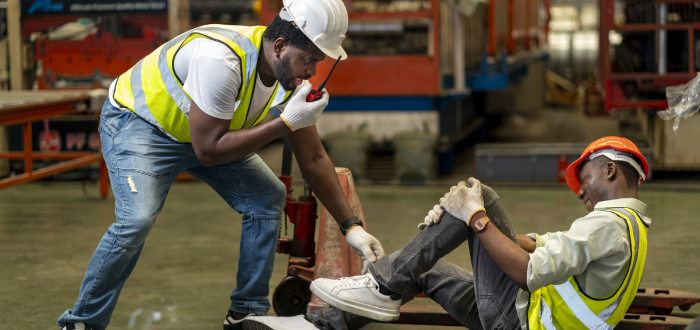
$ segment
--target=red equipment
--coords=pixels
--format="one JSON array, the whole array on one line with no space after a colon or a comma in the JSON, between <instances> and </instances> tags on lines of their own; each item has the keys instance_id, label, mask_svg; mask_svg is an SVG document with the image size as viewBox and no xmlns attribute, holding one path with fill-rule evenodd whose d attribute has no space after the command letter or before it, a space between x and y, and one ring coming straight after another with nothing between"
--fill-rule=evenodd
<instances>
[{"instance_id":1,"label":"red equipment","mask_svg":"<svg viewBox=\"0 0 700 330\"><path fill-rule=\"evenodd\" d=\"M439 95L440 68L437 53L439 49L440 31L437 27L440 14L440 0L429 0L430 4L428 8L423 8L417 11L403 12L367 12L355 11L351 1L345 2L350 22L365 21L408 20L420 22L430 21L434 28L428 30L429 40L429 52L425 54L391 55L377 55L348 56L343 67L339 67L334 80L330 85L335 96L398 96ZM269 24L282 7L282 0L262 0L261 5L260 20L262 25ZM330 71L331 65L329 61L322 61L317 65L318 75L310 81L316 83ZM417 82L422 83L397 84L396 81Z\"/></svg>"},{"instance_id":2,"label":"red equipment","mask_svg":"<svg viewBox=\"0 0 700 330\"><path fill-rule=\"evenodd\" d=\"M700 27L695 18L700 13L700 9L696 8L693 1L683 0L629 0L624 2L623 7L619 6L620 2L613 0L600 0L599 59L598 64L606 111L617 108L623 109L648 108L662 110L668 107L664 94L664 87L683 84L696 76L698 64L696 60L696 32ZM621 57L622 50L631 47L625 44L626 39L631 39L647 36L650 42L628 52L638 56L641 67L629 66L634 61ZM673 63L672 58L681 59L682 63ZM621 68L622 64L630 68ZM645 58L642 54L649 54Z\"/></svg>"},{"instance_id":3,"label":"red equipment","mask_svg":"<svg viewBox=\"0 0 700 330\"><path fill-rule=\"evenodd\" d=\"M310 284L314 277L312 268L315 264L315 235L317 204L316 200L308 186L305 184L303 195L297 200L293 195L291 170L292 162L292 149L286 136L284 140L283 163L280 179L286 186L287 192L284 211L294 226L293 238L279 238L276 252L290 255L288 265L287 276L280 282L273 295L273 307L277 315L284 316L291 316L305 313L307 305L311 299Z\"/></svg>"},{"instance_id":4,"label":"red equipment","mask_svg":"<svg viewBox=\"0 0 700 330\"><path fill-rule=\"evenodd\" d=\"M69 88L76 89L108 88L108 83L132 67L140 60L165 42L162 34L168 30L167 15L160 14L108 15L97 15L102 17L96 34L89 35L81 40L56 40L40 39L34 43L34 54L39 69L37 73L37 85L40 90ZM55 17L28 17L23 20L23 34L28 37L32 32L41 32L75 20L82 16L66 15ZM68 84L56 84L60 81Z\"/></svg>"},{"instance_id":5,"label":"red equipment","mask_svg":"<svg viewBox=\"0 0 700 330\"><path fill-rule=\"evenodd\" d=\"M550 0L509 0L505 1L488 1L488 41L487 50L490 55L496 55L505 50L509 54L515 54L518 50L525 49L529 49L535 46L541 46L546 45L549 28L549 14Z\"/></svg>"},{"instance_id":6,"label":"red equipment","mask_svg":"<svg viewBox=\"0 0 700 330\"><path fill-rule=\"evenodd\" d=\"M39 89L55 89L59 88L56 83L61 80L71 81L73 88L108 88L102 81L111 81L126 71L142 58L150 53L164 42L161 38L139 39L135 38L123 39L116 39L110 32L102 32L97 34L91 35L80 41L60 41L40 40L35 43L36 58L41 64L41 73L37 80Z\"/></svg>"},{"instance_id":7,"label":"red equipment","mask_svg":"<svg viewBox=\"0 0 700 330\"><path fill-rule=\"evenodd\" d=\"M446 3L438 0L427 0L419 7L409 10L381 10L386 1L377 1L377 9L367 9L365 1L344 0L350 26L381 25L393 22L403 22L412 28L424 26L426 41L425 52L394 53L386 54L373 52L359 53L352 52L329 86L333 90L334 96L361 97L371 96L390 97L441 96L445 90L443 79L453 71L452 11ZM470 36L464 38L466 67L478 66L484 53L499 56L503 53L514 54L521 50L535 48L546 44L549 18L549 0L501 0L488 2L488 12L472 17L465 17L465 29ZM261 0L260 25L268 25L282 8L282 0ZM331 69L330 61L323 61L317 65L319 74L310 80L316 84ZM385 34L387 41L396 40L397 34ZM348 30L348 41L356 32Z\"/></svg>"},{"instance_id":8,"label":"red equipment","mask_svg":"<svg viewBox=\"0 0 700 330\"><path fill-rule=\"evenodd\" d=\"M307 95L306 101L308 102L312 102L316 100L320 99L323 93L323 89L331 75L336 66L340 60L341 60L342 56L340 56L333 66L328 75L326 79L320 84L318 88L312 90L309 95Z\"/></svg>"}]
</instances>

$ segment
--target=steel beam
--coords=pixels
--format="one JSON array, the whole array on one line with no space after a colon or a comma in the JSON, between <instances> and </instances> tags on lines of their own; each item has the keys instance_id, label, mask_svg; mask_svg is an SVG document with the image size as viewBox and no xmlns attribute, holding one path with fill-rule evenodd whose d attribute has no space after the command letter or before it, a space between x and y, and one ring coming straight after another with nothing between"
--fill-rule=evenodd
<instances>
[{"instance_id":1,"label":"steel beam","mask_svg":"<svg viewBox=\"0 0 700 330\"><path fill-rule=\"evenodd\" d=\"M95 162L102 161L102 153L95 153L90 155L45 167L41 169L25 173L15 176L0 180L0 189L48 177L60 173L72 170Z\"/></svg>"}]
</instances>

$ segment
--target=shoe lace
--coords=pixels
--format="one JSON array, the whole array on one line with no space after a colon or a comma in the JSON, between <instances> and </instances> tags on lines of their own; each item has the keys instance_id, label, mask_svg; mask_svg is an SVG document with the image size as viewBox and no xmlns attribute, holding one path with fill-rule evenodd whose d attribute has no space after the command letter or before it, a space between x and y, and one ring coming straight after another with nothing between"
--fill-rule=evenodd
<instances>
[{"instance_id":1,"label":"shoe lace","mask_svg":"<svg viewBox=\"0 0 700 330\"><path fill-rule=\"evenodd\" d=\"M339 279L340 283L339 285L340 287L361 286L367 286L371 283L371 279L369 276L365 275L361 275L357 276L349 277Z\"/></svg>"}]
</instances>

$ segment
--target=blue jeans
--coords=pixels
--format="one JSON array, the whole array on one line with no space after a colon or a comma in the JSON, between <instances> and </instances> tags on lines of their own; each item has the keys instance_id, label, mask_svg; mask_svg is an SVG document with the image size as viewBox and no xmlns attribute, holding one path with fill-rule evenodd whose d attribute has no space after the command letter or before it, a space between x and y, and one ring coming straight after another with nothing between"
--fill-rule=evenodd
<instances>
[{"instance_id":1,"label":"blue jeans","mask_svg":"<svg viewBox=\"0 0 700 330\"><path fill-rule=\"evenodd\" d=\"M470 330L488 329L509 330L521 329L515 305L518 287L503 271L490 256L479 239L465 223L446 212L440 223L423 229L402 249L370 265L369 270L377 281L394 292L401 294L403 304L413 299L416 294L423 293L443 307L446 312ZM320 329L329 330L358 330L373 320L331 307L306 314L306 317ZM517 243L516 235L498 195L489 187L482 184L486 214L502 233ZM441 259L465 241L469 244L473 273Z\"/></svg>"},{"instance_id":2,"label":"blue jeans","mask_svg":"<svg viewBox=\"0 0 700 330\"><path fill-rule=\"evenodd\" d=\"M79 297L72 310L68 310L58 319L58 325L63 326L67 323L83 322L101 330L107 327L123 286L136 264L146 239L162 209L165 199L174 180L181 172L186 172L208 184L237 212L243 214L243 219L236 286L231 295L230 309L238 312L265 315L271 306L267 299L279 229L282 218L286 191L285 187L258 155L254 154L239 160L208 167L199 162L190 143L176 143L162 131L131 112L120 111L107 101L103 106L99 131L116 205L116 222L111 225L99 243L91 259L80 289Z\"/></svg>"}]
</instances>

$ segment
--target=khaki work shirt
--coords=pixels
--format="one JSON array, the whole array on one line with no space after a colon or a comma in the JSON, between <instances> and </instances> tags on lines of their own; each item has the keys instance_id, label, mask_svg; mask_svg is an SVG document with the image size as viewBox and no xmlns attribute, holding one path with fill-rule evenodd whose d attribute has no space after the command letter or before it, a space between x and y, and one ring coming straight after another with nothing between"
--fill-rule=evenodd
<instances>
[{"instance_id":1,"label":"khaki work shirt","mask_svg":"<svg viewBox=\"0 0 700 330\"><path fill-rule=\"evenodd\" d=\"M604 210L615 208L630 208L638 212L648 227L652 221L644 215L648 206L635 198L625 198L599 202L589 214L573 222L568 231L551 233L540 235L533 233L527 235L536 241L536 249L530 256L527 273L527 285L530 292L520 290L515 304L522 329L528 329L527 318L530 293L551 284L557 285L568 281L571 276L575 276L583 292L596 299L605 299L613 295L625 279L631 256L630 240L626 222L615 214Z\"/></svg>"}]
</instances>

